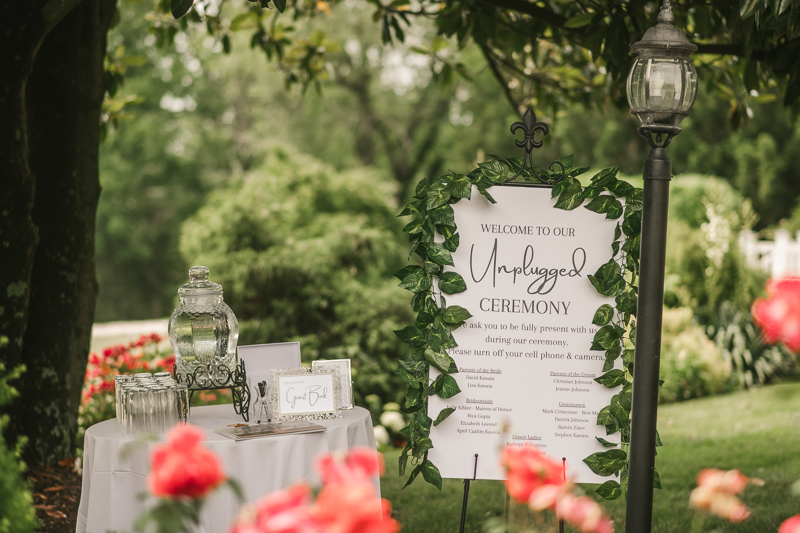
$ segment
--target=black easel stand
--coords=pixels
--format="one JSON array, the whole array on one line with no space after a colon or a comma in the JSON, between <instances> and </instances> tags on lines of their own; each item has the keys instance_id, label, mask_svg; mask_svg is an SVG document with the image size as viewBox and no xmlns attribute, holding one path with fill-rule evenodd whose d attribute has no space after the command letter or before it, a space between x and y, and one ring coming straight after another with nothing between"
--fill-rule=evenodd
<instances>
[{"instance_id":1,"label":"black easel stand","mask_svg":"<svg viewBox=\"0 0 800 533\"><path fill-rule=\"evenodd\" d=\"M463 500L460 527L459 532L463 533L465 525L468 500L469 489L470 485L470 479L464 479L464 495ZM477 452L474 456L475 458L474 467L474 471L472 480L476 480L477 470L478 455Z\"/></svg>"}]
</instances>

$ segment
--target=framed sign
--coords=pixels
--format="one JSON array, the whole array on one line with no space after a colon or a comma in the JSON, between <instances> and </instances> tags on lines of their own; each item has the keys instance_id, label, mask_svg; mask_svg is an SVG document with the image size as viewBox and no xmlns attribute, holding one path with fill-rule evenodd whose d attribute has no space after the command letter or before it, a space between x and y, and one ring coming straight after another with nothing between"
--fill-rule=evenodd
<instances>
[{"instance_id":1,"label":"framed sign","mask_svg":"<svg viewBox=\"0 0 800 533\"><path fill-rule=\"evenodd\" d=\"M273 410L273 421L280 422L291 420L317 420L342 418L341 409L341 380L338 367L334 366L310 369L299 367L273 370L273 384L271 394Z\"/></svg>"},{"instance_id":2,"label":"framed sign","mask_svg":"<svg viewBox=\"0 0 800 533\"><path fill-rule=\"evenodd\" d=\"M579 482L596 483L606 480L591 471L582 459L604 449L595 437L606 438L605 427L596 424L598 412L609 403L615 391L593 380L604 372L605 350L591 350L592 338L599 328L591 323L598 306L615 301L598 293L588 279L609 259L609 243L613 241L617 220L607 220L584 208L571 211L555 209L550 189L522 187L493 187L491 193L498 203L494 206L477 193L453 206L461 243L452 255L453 267L464 279L466 290L446 297L447 306L461 305L473 315L452 333L458 346L447 350L459 369L452 375L462 392L448 399L430 395L428 416L435 418L446 407L456 410L446 420L430 429L435 447L429 451L429 459L436 464L444 478L473 478L477 454L477 479L506 479L497 456L501 446L533 446L556 458L566 458L567 471ZM435 379L440 373L432 366L430 378Z\"/></svg>"},{"instance_id":3,"label":"framed sign","mask_svg":"<svg viewBox=\"0 0 800 533\"><path fill-rule=\"evenodd\" d=\"M342 409L352 409L354 406L352 391L351 359L337 359L335 360L317 360L312 362L312 368L338 367L339 371L341 383L342 397Z\"/></svg>"}]
</instances>

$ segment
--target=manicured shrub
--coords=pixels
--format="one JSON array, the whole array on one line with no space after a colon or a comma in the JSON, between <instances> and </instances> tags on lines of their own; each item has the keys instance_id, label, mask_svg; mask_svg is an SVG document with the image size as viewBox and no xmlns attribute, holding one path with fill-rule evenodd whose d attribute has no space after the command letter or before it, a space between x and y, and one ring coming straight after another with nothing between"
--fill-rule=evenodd
<instances>
[{"instance_id":1,"label":"manicured shrub","mask_svg":"<svg viewBox=\"0 0 800 533\"><path fill-rule=\"evenodd\" d=\"M688 308L664 309L662 336L662 345L660 379L664 381L659 393L659 401L663 403L681 401L725 392L731 385L731 372L719 349L706 335L701 327L693 322L693 311Z\"/></svg>"}]
</instances>

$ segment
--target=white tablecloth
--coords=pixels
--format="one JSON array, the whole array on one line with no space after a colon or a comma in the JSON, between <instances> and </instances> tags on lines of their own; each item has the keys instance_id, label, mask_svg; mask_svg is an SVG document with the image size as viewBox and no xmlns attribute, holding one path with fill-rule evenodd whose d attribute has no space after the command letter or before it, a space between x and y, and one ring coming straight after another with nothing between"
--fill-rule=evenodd
<instances>
[{"instance_id":1,"label":"white tablecloth","mask_svg":"<svg viewBox=\"0 0 800 533\"><path fill-rule=\"evenodd\" d=\"M270 492L281 489L301 480L317 483L318 478L314 470L314 460L322 454L358 446L376 447L369 411L359 407L343 411L343 419L315 422L328 428L324 432L266 437L237 442L217 434L212 430L243 421L230 404L191 408L190 422L207 430L204 445L221 457L226 474L239 483L249 503ZM143 501L138 495L147 491L146 478L149 472L149 449L141 448L127 457L121 457L120 450L133 439L126 438L117 427L116 420L112 419L90 427L85 435L82 491L76 526L76 533L104 533L108 531L132 531L134 520L155 503L153 497ZM228 487L222 487L206 502L202 516L204 533L225 533L237 515L239 505ZM376 488L379 495L379 484L376 479Z\"/></svg>"}]
</instances>

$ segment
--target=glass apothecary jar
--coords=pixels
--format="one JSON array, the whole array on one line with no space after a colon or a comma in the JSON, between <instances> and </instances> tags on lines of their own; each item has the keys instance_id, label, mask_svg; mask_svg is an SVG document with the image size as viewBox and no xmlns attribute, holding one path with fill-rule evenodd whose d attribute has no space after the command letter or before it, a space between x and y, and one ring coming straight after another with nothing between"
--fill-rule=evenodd
<instances>
[{"instance_id":1,"label":"glass apothecary jar","mask_svg":"<svg viewBox=\"0 0 800 533\"><path fill-rule=\"evenodd\" d=\"M188 385L189 389L208 389L229 387L234 380L237 367L237 358L236 351L239 333L238 322L232 310L223 300L222 285L209 281L209 269L204 266L193 266L189 271L189 283L182 285L178 290L180 302L170 317L168 331L175 356L175 379L180 383Z\"/></svg>"}]
</instances>

